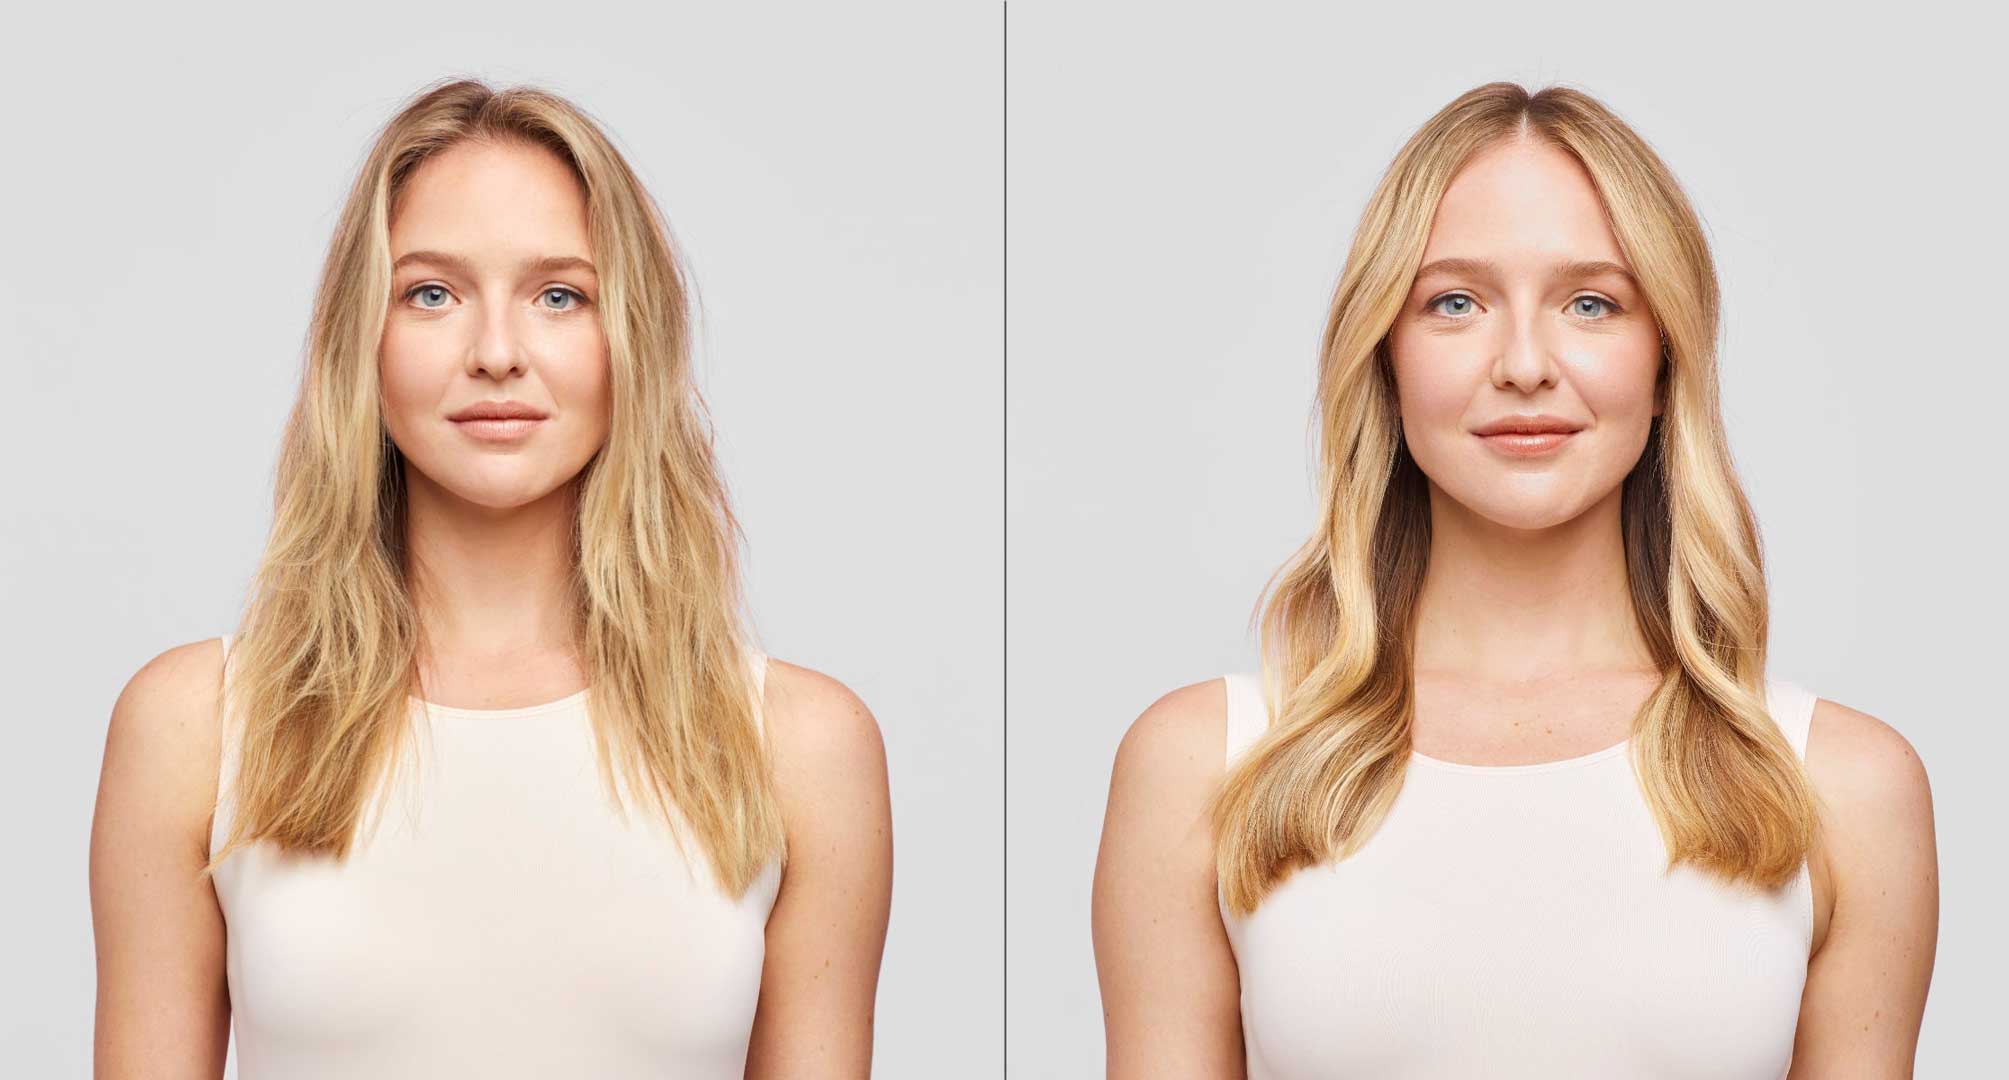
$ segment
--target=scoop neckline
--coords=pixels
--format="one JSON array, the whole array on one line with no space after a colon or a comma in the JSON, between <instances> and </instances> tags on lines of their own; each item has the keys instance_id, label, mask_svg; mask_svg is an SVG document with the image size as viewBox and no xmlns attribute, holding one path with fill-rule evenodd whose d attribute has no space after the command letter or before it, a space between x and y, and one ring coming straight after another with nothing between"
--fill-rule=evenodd
<instances>
[{"instance_id":1,"label":"scoop neckline","mask_svg":"<svg viewBox=\"0 0 2009 1080\"><path fill-rule=\"evenodd\" d=\"M430 701L414 695L408 695L408 701L421 707L430 715L480 719L505 719L537 716L569 710L587 697L590 688L583 688L562 698L542 703L503 709L482 709L450 706Z\"/></svg>"},{"instance_id":2,"label":"scoop neckline","mask_svg":"<svg viewBox=\"0 0 2009 1080\"><path fill-rule=\"evenodd\" d=\"M1573 768L1591 764L1620 754L1632 744L1633 738L1629 736L1625 740L1602 749L1573 757L1543 762L1509 765L1482 765L1447 761L1412 750L1411 761L1444 771L1493 775L1521 775Z\"/></svg>"}]
</instances>

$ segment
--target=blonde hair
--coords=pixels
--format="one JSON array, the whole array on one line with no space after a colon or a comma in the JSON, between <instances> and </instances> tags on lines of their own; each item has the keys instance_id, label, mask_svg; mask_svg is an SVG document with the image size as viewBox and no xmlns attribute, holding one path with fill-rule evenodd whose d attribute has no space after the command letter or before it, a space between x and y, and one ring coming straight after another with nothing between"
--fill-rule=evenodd
<instances>
[{"instance_id":1,"label":"blonde hair","mask_svg":"<svg viewBox=\"0 0 2009 1080\"><path fill-rule=\"evenodd\" d=\"M277 463L273 525L230 651L227 709L244 720L233 820L227 842L202 871L210 874L231 851L262 839L287 849L347 858L370 789L384 781L411 726L408 695L416 696L421 629L408 579L403 456L387 436L378 381L378 348L392 288L389 224L404 186L428 158L465 141L510 142L548 149L569 167L584 189L613 392L608 439L577 477L573 550L574 633L586 671L600 773L614 807L622 808L613 759L633 786L645 790L679 842L695 838L722 889L737 897L783 849L782 825L760 729L737 561L739 530L714 460L708 415L692 379L687 284L662 213L609 139L581 109L543 90L454 79L424 87L381 130L346 199L326 258L313 310L304 374Z\"/></svg>"},{"instance_id":2,"label":"blonde hair","mask_svg":"<svg viewBox=\"0 0 2009 1080\"><path fill-rule=\"evenodd\" d=\"M1722 431L1717 374L1718 285L1700 223L1670 171L1640 137L1596 99L1559 85L1532 95L1518 85L1498 81L1467 91L1430 119L1403 146L1367 203L1332 301L1319 363L1317 428L1321 454L1321 512L1316 531L1268 583L1260 612L1264 691L1273 718L1266 732L1229 772L1212 805L1218 875L1229 910L1246 916L1294 869L1346 857L1360 849L1384 819L1403 782L1412 744L1414 619L1431 536L1426 481L1403 443L1385 339L1411 287L1441 195L1465 162L1482 149L1519 135L1544 140L1572 154L1588 171L1663 334L1663 413L1622 489L1621 515L1632 608L1662 680L1634 718L1631 762L1667 846L1669 871L1684 861L1725 881L1775 888L1793 878L1810 849L1817 817L1800 759L1766 711L1764 680L1768 609L1759 537Z\"/></svg>"}]
</instances>

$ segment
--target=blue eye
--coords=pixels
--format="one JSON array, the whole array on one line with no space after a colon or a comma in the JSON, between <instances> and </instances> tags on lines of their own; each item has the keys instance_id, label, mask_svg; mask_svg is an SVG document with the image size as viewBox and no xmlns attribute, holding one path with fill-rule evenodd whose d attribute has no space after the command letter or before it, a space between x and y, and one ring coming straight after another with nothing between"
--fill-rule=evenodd
<instances>
[{"instance_id":1,"label":"blue eye","mask_svg":"<svg viewBox=\"0 0 2009 1080\"><path fill-rule=\"evenodd\" d=\"M575 302L567 306L555 308L555 310L568 311L584 303L585 299L583 295L577 291L566 287L552 287L545 290L541 295L547 297L558 296L568 298Z\"/></svg>"},{"instance_id":2,"label":"blue eye","mask_svg":"<svg viewBox=\"0 0 2009 1080\"><path fill-rule=\"evenodd\" d=\"M1594 319L1603 317L1616 309L1616 305L1604 298L1592 295L1582 295L1572 301L1572 313L1581 317ZM1585 304L1592 305L1591 309L1586 310Z\"/></svg>"},{"instance_id":3,"label":"blue eye","mask_svg":"<svg viewBox=\"0 0 2009 1080\"><path fill-rule=\"evenodd\" d=\"M1428 309L1435 313L1456 317L1469 313L1474 303L1473 299L1465 294L1450 293L1431 301ZM1449 310L1442 310L1442 306L1448 303L1460 303L1464 306Z\"/></svg>"},{"instance_id":4,"label":"blue eye","mask_svg":"<svg viewBox=\"0 0 2009 1080\"><path fill-rule=\"evenodd\" d=\"M406 293L406 300L422 293L426 294L435 293L445 294L447 291L444 286L432 284L424 284L413 288ZM440 305L436 305L421 303L419 307L430 310L436 310Z\"/></svg>"}]
</instances>

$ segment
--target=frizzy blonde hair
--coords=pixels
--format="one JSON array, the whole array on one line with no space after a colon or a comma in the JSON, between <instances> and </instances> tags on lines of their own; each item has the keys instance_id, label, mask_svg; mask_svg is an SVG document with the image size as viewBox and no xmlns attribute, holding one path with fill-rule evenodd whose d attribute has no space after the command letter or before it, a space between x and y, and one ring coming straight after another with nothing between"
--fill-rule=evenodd
<instances>
[{"instance_id":1,"label":"frizzy blonde hair","mask_svg":"<svg viewBox=\"0 0 2009 1080\"><path fill-rule=\"evenodd\" d=\"M446 80L421 90L381 129L345 201L327 254L312 313L302 385L287 425L276 473L274 522L228 657L226 716L242 718L230 837L201 872L209 875L235 849L265 839L285 849L347 858L371 788L382 787L411 728L408 695L417 695L421 630L408 578L402 456L387 436L378 381L379 345L392 289L389 224L413 172L434 155L469 140L542 147L567 165L583 188L612 388L609 435L575 481L573 629L591 689L588 700L601 775L611 802L625 814L614 770L649 797L680 843L695 839L721 888L738 897L783 849L783 830L760 726L738 568L739 531L714 459L707 411L691 377L689 291L664 217L622 156L587 113L549 92L523 86L496 91L476 80Z\"/></svg>"},{"instance_id":2,"label":"frizzy blonde hair","mask_svg":"<svg viewBox=\"0 0 2009 1080\"><path fill-rule=\"evenodd\" d=\"M1497 81L1466 92L1433 116L1402 147L1366 206L1334 295L1323 339L1317 389L1321 508L1317 529L1267 585L1260 613L1264 689L1271 725L1230 771L1211 804L1217 873L1229 911L1246 916L1294 869L1349 857L1382 823L1403 782L1412 744L1414 619L1430 543L1427 483L1402 440L1385 339L1413 283L1438 203L1455 174L1478 151L1515 136L1545 140L1573 155L1593 178L1613 230L1663 332L1663 413L1622 490L1620 513L1633 611L1662 679L1633 720L1632 764L1665 841L1669 870L1684 861L1725 881L1775 888L1793 879L1814 841L1815 805L1800 759L1767 713L1764 681L1768 607L1759 536L1722 432L1717 373L1718 285L1699 221L1668 168L1639 136L1595 98L1561 85L1534 93Z\"/></svg>"}]
</instances>

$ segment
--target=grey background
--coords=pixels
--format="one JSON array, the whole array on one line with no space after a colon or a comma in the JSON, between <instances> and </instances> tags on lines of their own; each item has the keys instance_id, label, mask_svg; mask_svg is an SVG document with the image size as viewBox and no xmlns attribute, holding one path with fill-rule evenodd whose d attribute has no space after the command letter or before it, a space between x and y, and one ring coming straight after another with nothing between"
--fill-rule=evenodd
<instances>
[{"instance_id":1,"label":"grey background","mask_svg":"<svg viewBox=\"0 0 2009 1080\"><path fill-rule=\"evenodd\" d=\"M1375 181L1412 130L1460 92L1489 79L1571 83L1602 97L1652 142L1686 185L1709 230L1725 296L1723 391L1733 454L1761 522L1773 604L1772 671L1893 724L1921 753L1934 788L1943 889L1941 936L1917 1062L1920 1076L1972 1075L1997 1021L2004 952L2001 771L2009 757L2002 694L2004 359L2002 143L1999 25L1951 5L1904 4L1902 21L1851 23L1836 10L1789 19L1752 4L1713 8L1455 4L1184 9L1015 3L1008 20L1007 747L1007 1059L1011 1076L1099 1075L1103 1038L1088 924L1091 876L1113 752L1127 724L1162 692L1255 663L1248 620L1262 584L1313 525L1308 431L1317 340L1354 224Z\"/></svg>"},{"instance_id":2,"label":"grey background","mask_svg":"<svg viewBox=\"0 0 2009 1080\"><path fill-rule=\"evenodd\" d=\"M11 403L0 436L10 497L0 547L0 622L13 747L0 812L7 824L9 956L0 992L0 1072L22 1076L86 1076L93 1042L94 966L87 886L87 842L107 719L124 680L159 650L231 629L265 535L278 437L298 379L311 294L339 203L377 127L422 83L451 73L539 83L572 97L603 122L666 210L704 301L699 377L714 407L725 470L749 537L748 574L756 622L773 654L842 678L875 710L887 743L896 837L896 885L878 1002L877 1075L939 1077L942 1061L997 1062L1002 1054L1002 274L1001 17L993 5L916 3L861 6L348 4L277 15L266 9L18 11L0 47L0 86L8 102L0 357Z\"/></svg>"}]
</instances>

